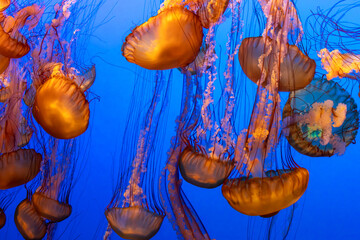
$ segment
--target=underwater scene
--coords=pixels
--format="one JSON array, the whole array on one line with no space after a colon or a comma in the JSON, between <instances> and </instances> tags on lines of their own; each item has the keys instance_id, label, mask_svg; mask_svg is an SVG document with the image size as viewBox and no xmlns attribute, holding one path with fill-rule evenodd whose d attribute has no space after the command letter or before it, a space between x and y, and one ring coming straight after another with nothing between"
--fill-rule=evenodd
<instances>
[{"instance_id":1,"label":"underwater scene","mask_svg":"<svg viewBox=\"0 0 360 240\"><path fill-rule=\"evenodd\" d=\"M358 144L360 89L360 0L116 0L0 0L0 240L61 240L172 239L197 240L360 239L360 186L359 173L360 148Z\"/></svg>"}]
</instances>

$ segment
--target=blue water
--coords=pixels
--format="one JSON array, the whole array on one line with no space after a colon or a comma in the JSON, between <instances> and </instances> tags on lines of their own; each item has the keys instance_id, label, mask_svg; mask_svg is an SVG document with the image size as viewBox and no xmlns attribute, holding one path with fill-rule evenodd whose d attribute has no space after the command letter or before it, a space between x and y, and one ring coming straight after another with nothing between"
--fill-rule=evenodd
<instances>
[{"instance_id":1,"label":"blue water","mask_svg":"<svg viewBox=\"0 0 360 240\"><path fill-rule=\"evenodd\" d=\"M82 138L91 138L88 148L83 154L84 158L80 160L81 171L70 199L73 209L72 216L59 224L55 239L101 239L106 229L107 224L104 214L105 207L109 204L117 177L114 173L118 167L117 161L121 146L128 143L122 142L122 137L126 124L126 119L133 87L138 74L145 76L145 71L140 71L139 67L126 61L121 54L121 47L125 38L133 28L155 14L160 2L152 0L107 0L98 10L95 20L95 28L93 33L88 39L87 55L89 60L96 64L97 77L91 91L101 98L91 102L91 119L88 131ZM345 155L339 157L309 158L295 153L294 157L299 165L309 170L310 178L307 190L296 206L295 214L288 239L360 239L360 227L358 217L360 213L359 157L360 149L357 144L351 144L347 149ZM211 238L219 240L244 239L258 239L256 232L268 229L269 223L257 217L250 218L232 209L222 196L220 187L212 190L201 189L184 182L183 188L204 224ZM182 75L175 69L172 83L167 128L164 138L164 147L161 161L165 162L168 143L174 132L174 121L179 112L182 83ZM6 226L0 230L0 239L23 239L13 223L13 216L17 203L26 197L22 186L21 190L6 213L8 218ZM309 15L319 7L327 9L337 1L329 0L303 0L296 3L301 20L304 22ZM176 234L166 217L158 234L152 239L176 239ZM349 21L359 24L360 19L355 12L344 17ZM273 235L273 239L282 239L282 230ZM356 88L352 95L359 105L359 99ZM275 219L276 224L281 224L288 219ZM225 44L226 34L218 42ZM251 27L251 23L244 23L244 27ZM111 239L120 239L115 233ZM217 32L226 31L221 26ZM346 0L345 3L354 2Z\"/></svg>"}]
</instances>

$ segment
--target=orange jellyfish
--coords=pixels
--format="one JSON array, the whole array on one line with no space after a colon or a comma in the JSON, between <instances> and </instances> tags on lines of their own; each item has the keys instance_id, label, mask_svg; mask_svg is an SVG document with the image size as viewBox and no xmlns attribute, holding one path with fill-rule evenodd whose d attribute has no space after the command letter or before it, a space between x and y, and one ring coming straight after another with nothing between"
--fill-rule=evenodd
<instances>
[{"instance_id":1,"label":"orange jellyfish","mask_svg":"<svg viewBox=\"0 0 360 240\"><path fill-rule=\"evenodd\" d=\"M10 6L11 0L0 0L0 12L4 11Z\"/></svg>"},{"instance_id":2,"label":"orange jellyfish","mask_svg":"<svg viewBox=\"0 0 360 240\"><path fill-rule=\"evenodd\" d=\"M262 55L257 59L259 63L270 64L266 67L261 68L259 79L254 79L258 84L257 93L248 128L243 130L238 137L235 152L236 167L231 175L224 183L222 187L222 194L233 208L242 213L253 216L258 215L265 217L271 217L281 210L290 206L299 200L307 188L309 174L307 170L298 166L292 158L282 158L278 161L276 151L280 137L280 131L281 113L279 92L281 87L282 64L286 63L287 54L292 54L288 44L288 34L301 33L302 28L294 6L290 0L279 1L275 0L260 1L263 10L267 20L263 36L264 50ZM296 74L291 67L288 75ZM294 85L287 85L294 88ZM298 39L301 37L294 35ZM269 37L274 40L269 41Z\"/></svg>"},{"instance_id":3,"label":"orange jellyfish","mask_svg":"<svg viewBox=\"0 0 360 240\"><path fill-rule=\"evenodd\" d=\"M26 199L19 203L15 211L14 217L14 221L18 230L25 239L34 240L42 239L46 235L47 226L45 220L39 216L29 199Z\"/></svg>"},{"instance_id":4,"label":"orange jellyfish","mask_svg":"<svg viewBox=\"0 0 360 240\"><path fill-rule=\"evenodd\" d=\"M111 201L104 212L109 225L103 239L108 239L112 228L121 238L139 240L152 238L159 230L162 224L164 217L164 210L160 204L157 175L159 177L157 162L160 157L156 152L161 145L159 139L165 134L160 134L159 128L164 124L163 117L163 113L168 100L168 92L170 84L170 80L165 84L164 77L161 72L157 72L156 75L154 90L149 108L144 115L140 114L143 109L139 109L139 113L131 109L129 112L128 121L130 127L125 131L123 139L127 147L121 150L121 158L125 160L120 162L119 179ZM145 101L147 92L146 81L143 82L140 94L135 94L141 83L134 84L134 95ZM140 131L134 139L133 134L127 131ZM137 99L137 104L142 104L141 100ZM139 116L144 118L139 124ZM127 145L132 143L134 147L130 148ZM138 142L131 142L132 139L136 141Z\"/></svg>"},{"instance_id":5,"label":"orange jellyfish","mask_svg":"<svg viewBox=\"0 0 360 240\"><path fill-rule=\"evenodd\" d=\"M34 72L32 78L32 84L25 94L25 103L32 107L32 113L35 119L47 133L56 138L63 139L68 139L77 137L86 131L88 127L90 114L89 105L84 92L91 86L95 78L95 68L92 68L88 71L81 72L73 66L73 62L71 55L74 39L68 42L59 35L66 22L70 15L69 9L71 5L63 1L62 5L57 5L55 10L58 12L57 17L47 26L45 36L32 53L34 68Z\"/></svg>"},{"instance_id":6,"label":"orange jellyfish","mask_svg":"<svg viewBox=\"0 0 360 240\"><path fill-rule=\"evenodd\" d=\"M0 189L7 189L22 185L28 182L34 178L39 173L41 164L42 158L41 154L37 153L32 149L20 149L16 151L3 154L0 157L1 168L0 169Z\"/></svg>"},{"instance_id":7,"label":"orange jellyfish","mask_svg":"<svg viewBox=\"0 0 360 240\"><path fill-rule=\"evenodd\" d=\"M134 63L144 68L154 70L162 70L174 68L184 67L193 62L198 54L202 44L203 32L200 20L194 13L183 7L174 7L165 9L155 16L150 18L148 21L137 27L126 38L122 48L123 55L129 62Z\"/></svg>"},{"instance_id":8,"label":"orange jellyfish","mask_svg":"<svg viewBox=\"0 0 360 240\"><path fill-rule=\"evenodd\" d=\"M25 37L21 34L19 30L25 25L29 26L29 30L35 27L38 21L42 14L42 10L35 4L34 5L25 7L19 10L14 17L8 16L1 14L0 19L1 24L0 29L0 55L2 55L4 61L9 61L5 58L21 58L29 52L30 48ZM6 2L4 6L6 6Z\"/></svg>"},{"instance_id":9,"label":"orange jellyfish","mask_svg":"<svg viewBox=\"0 0 360 240\"><path fill-rule=\"evenodd\" d=\"M278 91L292 91L301 89L308 85L314 77L316 65L315 61L302 53L296 45L292 45L286 44L287 52L283 58L282 62L280 64L280 78L278 84ZM272 40L269 38L264 39L263 37L253 37L244 39L240 47L238 56L240 64L244 72L249 79L256 83L260 80L263 70L266 74L270 74L269 70L271 65L273 64L271 57L267 56L259 61L261 56L264 56L267 50L266 45L271 44Z\"/></svg>"},{"instance_id":10,"label":"orange jellyfish","mask_svg":"<svg viewBox=\"0 0 360 240\"><path fill-rule=\"evenodd\" d=\"M323 79L314 79L306 88L291 93L283 111L284 127L283 132L292 147L302 154L313 157L340 155L344 154L346 147L355 140L359 124L359 114L357 110L357 106L350 94L337 83Z\"/></svg>"},{"instance_id":11,"label":"orange jellyfish","mask_svg":"<svg viewBox=\"0 0 360 240\"><path fill-rule=\"evenodd\" d=\"M7 219L5 212L16 197L17 193L18 193L18 189L14 190L1 190L0 193L0 229L1 229L5 226Z\"/></svg>"},{"instance_id":12,"label":"orange jellyfish","mask_svg":"<svg viewBox=\"0 0 360 240\"><path fill-rule=\"evenodd\" d=\"M70 216L72 209L71 205L69 203L69 198L73 183L73 175L75 168L77 159L76 158L76 151L77 143L75 139L67 140L59 140L51 137L43 143L45 151L43 169L41 173L42 176L41 183L39 187L32 196L31 201L38 214L53 223L62 221Z\"/></svg>"}]
</instances>

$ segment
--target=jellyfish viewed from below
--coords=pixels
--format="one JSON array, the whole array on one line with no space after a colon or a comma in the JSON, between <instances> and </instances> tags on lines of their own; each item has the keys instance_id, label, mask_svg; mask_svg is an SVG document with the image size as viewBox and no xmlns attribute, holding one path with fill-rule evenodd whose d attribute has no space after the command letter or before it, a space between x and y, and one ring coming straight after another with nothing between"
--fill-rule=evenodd
<instances>
[{"instance_id":1,"label":"jellyfish viewed from below","mask_svg":"<svg viewBox=\"0 0 360 240\"><path fill-rule=\"evenodd\" d=\"M122 47L123 56L130 62L134 63L144 68L154 70L162 70L174 68L184 67L193 62L198 54L202 44L203 32L200 20L194 13L180 6L165 9L155 16L151 18L146 22L134 29L131 34L127 36Z\"/></svg>"},{"instance_id":2,"label":"jellyfish viewed from below","mask_svg":"<svg viewBox=\"0 0 360 240\"><path fill-rule=\"evenodd\" d=\"M162 72L157 72L155 78L152 97L147 110L144 114L140 114L144 107L139 105L139 109L129 109L128 125L123 138L124 143L121 153L120 167L118 181L113 197L105 212L105 215L112 230L118 234L121 238L139 240L152 238L159 230L161 226L165 215L160 200L158 185L159 169L159 159L161 159L161 155L156 153L162 149L160 145L161 139L164 135L161 129L164 122L164 113L168 99L168 93L170 84L170 80L165 78ZM141 96L145 101L147 87L145 82L142 84L137 82L134 87L133 98ZM110 232L110 227L105 234L104 239L108 239ZM129 131L138 131L137 137L130 138L134 134ZM137 104L145 104L141 101L137 101ZM139 125L140 115L143 118ZM139 85L143 87L139 90ZM133 147L129 148L130 143Z\"/></svg>"},{"instance_id":3,"label":"jellyfish viewed from below","mask_svg":"<svg viewBox=\"0 0 360 240\"><path fill-rule=\"evenodd\" d=\"M284 127L283 131L292 147L302 154L313 157L340 155L344 154L346 147L355 140L359 124L359 114L357 110L357 106L354 100L345 89L333 81L329 81L325 79L315 79L304 89L297 91L291 93L283 111Z\"/></svg>"},{"instance_id":4,"label":"jellyfish viewed from below","mask_svg":"<svg viewBox=\"0 0 360 240\"><path fill-rule=\"evenodd\" d=\"M67 28L68 19L71 15L70 8L76 1L63 1L61 5L55 5L55 11L58 13L55 18L51 20L51 24L47 24L45 35L37 45L37 48L31 53L34 71L32 77L32 83L25 95L25 102L32 107L32 113L35 119L41 126L44 130L54 137L61 139L68 139L77 137L86 131L88 127L90 114L89 105L84 92L89 88L94 81L95 77L95 69L86 70L81 73L81 69L74 67L74 61L71 57L75 47L75 43L77 30L74 30L70 40L61 37L61 33L71 30Z\"/></svg>"},{"instance_id":5,"label":"jellyfish viewed from below","mask_svg":"<svg viewBox=\"0 0 360 240\"><path fill-rule=\"evenodd\" d=\"M256 97L248 128L242 131L237 140L235 152L235 159L236 165L234 171L222 186L222 194L233 208L246 215L255 216L271 217L281 210L290 206L300 199L308 186L309 174L307 170L298 166L292 158L285 158L277 159L276 149L279 145L281 121L280 102L279 92L281 87L282 66L287 60L287 54L291 54L291 50L288 46L288 39L290 35L300 41L302 31L302 27L294 6L291 1L269 0L271 1L259 1L267 19L261 42L264 42L263 53L258 56L258 63L272 63L265 67L261 68L259 79L254 79L258 84ZM296 74L291 67L288 75ZM269 42L269 38L274 39ZM254 66L259 66L255 62Z\"/></svg>"}]
</instances>

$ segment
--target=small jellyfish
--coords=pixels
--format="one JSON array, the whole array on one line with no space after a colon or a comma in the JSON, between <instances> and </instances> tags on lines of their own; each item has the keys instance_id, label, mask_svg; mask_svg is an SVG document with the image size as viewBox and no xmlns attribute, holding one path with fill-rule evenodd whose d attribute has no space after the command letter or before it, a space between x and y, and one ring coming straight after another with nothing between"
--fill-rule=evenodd
<instances>
[{"instance_id":1,"label":"small jellyfish","mask_svg":"<svg viewBox=\"0 0 360 240\"><path fill-rule=\"evenodd\" d=\"M34 178L39 172L42 159L42 156L33 149L21 149L11 152L5 153L0 156L0 189L7 189L22 185L28 182Z\"/></svg>"},{"instance_id":2,"label":"small jellyfish","mask_svg":"<svg viewBox=\"0 0 360 240\"><path fill-rule=\"evenodd\" d=\"M302 53L297 46L286 44L287 52L283 58L283 60L280 64L280 77L278 81L278 91L292 91L304 88L306 86L310 83L314 76L316 67L315 61ZM266 38L267 44L263 37L251 37L243 40L239 50L239 61L242 68L247 77L255 83L256 83L260 80L263 70L268 76L270 67L273 63L273 59L270 57L266 57L259 62L260 57L267 53L269 50L266 46L272 42L271 38Z\"/></svg>"},{"instance_id":3,"label":"small jellyfish","mask_svg":"<svg viewBox=\"0 0 360 240\"><path fill-rule=\"evenodd\" d=\"M155 78L154 91L151 97L151 103L145 114L141 114L143 109L139 108L138 111L129 110L128 123L128 128L124 133L124 146L121 150L121 158L118 181L111 201L105 211L105 215L110 226L104 236L104 239L108 239L111 229L115 231L119 236L126 239L143 240L152 238L159 230L162 224L165 214L160 202L160 195L158 189L158 167L157 163L161 157L157 153L157 149L162 147L159 140L164 135L158 130L163 122L163 112L169 99L167 94L170 86L170 80L166 83L162 73L157 71ZM143 83L135 82L133 95L136 99L137 103L141 105L143 103L140 99L147 102L146 93L149 92L145 80ZM134 138L134 129L137 133ZM129 158L133 160L128 161Z\"/></svg>"},{"instance_id":4,"label":"small jellyfish","mask_svg":"<svg viewBox=\"0 0 360 240\"><path fill-rule=\"evenodd\" d=\"M284 126L282 130L288 141L293 148L302 154L313 157L340 155L344 154L346 147L353 142L357 134L357 130L359 126L359 115L356 103L349 93L338 84L333 81L328 81L325 79L314 79L306 88L291 93L283 111Z\"/></svg>"},{"instance_id":5,"label":"small jellyfish","mask_svg":"<svg viewBox=\"0 0 360 240\"><path fill-rule=\"evenodd\" d=\"M150 211L145 208L134 206L135 207L119 208L111 208L106 210L105 213L107 219L113 230L121 237L127 239L134 239L139 240L152 238L159 230L163 220L164 216Z\"/></svg>"},{"instance_id":6,"label":"small jellyfish","mask_svg":"<svg viewBox=\"0 0 360 240\"><path fill-rule=\"evenodd\" d=\"M45 236L47 228L45 220L40 217L31 203L29 199L26 199L21 202L20 202L15 211L14 218L15 223L18 230L25 239L30 240L39 240L43 238Z\"/></svg>"},{"instance_id":7,"label":"small jellyfish","mask_svg":"<svg viewBox=\"0 0 360 240\"><path fill-rule=\"evenodd\" d=\"M198 54L202 44L203 32L200 20L194 13L182 7L175 7L166 9L161 12L133 30L131 34L126 37L125 42L122 47L123 56L130 62L138 65L144 68L154 70L162 70L174 68L184 67L193 62Z\"/></svg>"}]
</instances>

